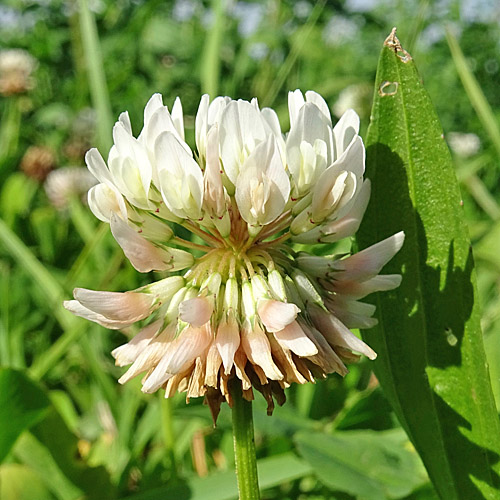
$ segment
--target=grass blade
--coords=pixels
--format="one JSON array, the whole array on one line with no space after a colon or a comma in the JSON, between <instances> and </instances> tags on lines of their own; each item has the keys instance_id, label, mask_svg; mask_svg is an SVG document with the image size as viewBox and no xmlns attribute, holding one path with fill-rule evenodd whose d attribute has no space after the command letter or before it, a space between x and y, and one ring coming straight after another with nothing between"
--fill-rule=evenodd
<instances>
[{"instance_id":1,"label":"grass blade","mask_svg":"<svg viewBox=\"0 0 500 500\"><path fill-rule=\"evenodd\" d=\"M470 69L456 38L448 28L446 34L447 41L458 73L468 97L478 116L484 128L488 134L497 152L500 156L500 129L498 122L477 81L474 75Z\"/></svg>"}]
</instances>

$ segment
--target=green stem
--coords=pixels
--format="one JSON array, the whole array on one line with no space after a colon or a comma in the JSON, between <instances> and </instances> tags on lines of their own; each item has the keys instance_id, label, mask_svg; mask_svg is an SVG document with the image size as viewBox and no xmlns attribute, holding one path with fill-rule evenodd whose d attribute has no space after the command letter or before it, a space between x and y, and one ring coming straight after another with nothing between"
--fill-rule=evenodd
<instances>
[{"instance_id":1,"label":"green stem","mask_svg":"<svg viewBox=\"0 0 500 500\"><path fill-rule=\"evenodd\" d=\"M241 382L234 378L231 385L231 392L233 399L232 416L235 457L239 496L240 500L260 500L258 481L254 436L252 410L251 402L244 399L242 393Z\"/></svg>"},{"instance_id":2,"label":"green stem","mask_svg":"<svg viewBox=\"0 0 500 500\"><path fill-rule=\"evenodd\" d=\"M212 99L217 95L218 91L220 75L220 49L226 22L225 15L226 0L212 0L211 4L214 15L214 20L212 26L208 32L205 43L205 47L202 60L203 61L201 77L201 81L203 93L209 94Z\"/></svg>"},{"instance_id":3,"label":"green stem","mask_svg":"<svg viewBox=\"0 0 500 500\"><path fill-rule=\"evenodd\" d=\"M171 469L171 473L174 478L177 474L177 469L175 455L175 435L173 423L173 410L172 406L173 404L172 398L165 398L163 393L159 390L160 398L163 438L165 446L167 458Z\"/></svg>"},{"instance_id":4,"label":"green stem","mask_svg":"<svg viewBox=\"0 0 500 500\"><path fill-rule=\"evenodd\" d=\"M5 160L13 154L14 154L18 146L21 121L21 112L18 98L14 97L11 97L6 100L6 104L4 114L2 117L0 132L0 167Z\"/></svg>"},{"instance_id":5,"label":"green stem","mask_svg":"<svg viewBox=\"0 0 500 500\"><path fill-rule=\"evenodd\" d=\"M99 42L97 28L94 16L92 12L89 8L87 0L78 0L83 48L87 67L90 90L93 105L96 110L98 116L97 127L99 146L103 155L106 155L111 146L111 134L113 123L110 101L104 71L104 67Z\"/></svg>"}]
</instances>

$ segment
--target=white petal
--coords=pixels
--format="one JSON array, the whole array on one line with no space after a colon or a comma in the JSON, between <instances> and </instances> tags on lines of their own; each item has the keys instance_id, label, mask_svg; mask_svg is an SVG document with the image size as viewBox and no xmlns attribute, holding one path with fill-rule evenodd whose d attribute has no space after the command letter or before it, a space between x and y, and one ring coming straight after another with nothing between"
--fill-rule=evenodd
<instances>
[{"instance_id":1,"label":"white petal","mask_svg":"<svg viewBox=\"0 0 500 500\"><path fill-rule=\"evenodd\" d=\"M235 196L242 218L249 224L257 226L268 224L277 218L282 212L288 200L290 189L290 183L282 162L273 136L269 136L268 140L259 144L245 162L244 167L237 179Z\"/></svg>"},{"instance_id":2,"label":"white petal","mask_svg":"<svg viewBox=\"0 0 500 500\"><path fill-rule=\"evenodd\" d=\"M141 272L148 272L152 270L156 270L163 271L168 270L172 271L182 269L192 264L193 258L189 253L175 249L171 249L167 251L159 248L139 235L122 220L113 214L110 222L112 234L135 269Z\"/></svg>"},{"instance_id":3,"label":"white petal","mask_svg":"<svg viewBox=\"0 0 500 500\"><path fill-rule=\"evenodd\" d=\"M283 375L273 361L271 353L271 347L267 336L257 323L253 329L247 322L243 327L243 331L241 337L241 344L246 355L253 364L261 367L267 377L271 380L283 380Z\"/></svg>"},{"instance_id":4,"label":"white petal","mask_svg":"<svg viewBox=\"0 0 500 500\"><path fill-rule=\"evenodd\" d=\"M175 326L173 323L151 341L143 350L130 367L118 381L122 385L140 373L151 369L158 364L158 363L167 352L175 336Z\"/></svg>"},{"instance_id":5,"label":"white petal","mask_svg":"<svg viewBox=\"0 0 500 500\"><path fill-rule=\"evenodd\" d=\"M206 297L194 297L194 298L182 301L179 307L179 315L182 320L190 324L194 327L200 327L209 321L214 309L214 301Z\"/></svg>"},{"instance_id":6,"label":"white petal","mask_svg":"<svg viewBox=\"0 0 500 500\"><path fill-rule=\"evenodd\" d=\"M177 97L174 102L172 109L172 120L176 130L183 141L184 139L184 128L183 111L181 101L179 97Z\"/></svg>"},{"instance_id":7,"label":"white petal","mask_svg":"<svg viewBox=\"0 0 500 500\"><path fill-rule=\"evenodd\" d=\"M112 184L102 183L91 188L87 194L89 207L93 213L99 220L109 223L112 214L116 214L123 219L127 219L127 209L122 195Z\"/></svg>"},{"instance_id":8,"label":"white petal","mask_svg":"<svg viewBox=\"0 0 500 500\"><path fill-rule=\"evenodd\" d=\"M397 274L391 275L378 275L372 278L362 282L348 280L336 279L324 284L325 288L340 295L356 299L362 298L372 293L379 291L386 291L394 289L398 287L402 280L402 276Z\"/></svg>"},{"instance_id":9,"label":"white petal","mask_svg":"<svg viewBox=\"0 0 500 500\"><path fill-rule=\"evenodd\" d=\"M148 200L149 191L152 179L152 166L147 152L144 146L127 131L121 122L117 122L113 128L114 148L111 149L108 162L115 184L126 197L134 204L144 209L150 208Z\"/></svg>"},{"instance_id":10,"label":"white petal","mask_svg":"<svg viewBox=\"0 0 500 500\"><path fill-rule=\"evenodd\" d=\"M314 328L304 324L301 324L303 331L307 334L310 339L316 346L318 350L318 354L309 358L328 373L336 372L345 377L348 371L341 359L320 332Z\"/></svg>"},{"instance_id":11,"label":"white petal","mask_svg":"<svg viewBox=\"0 0 500 500\"><path fill-rule=\"evenodd\" d=\"M85 161L89 170L100 182L105 183L113 184L113 180L104 160L99 152L95 147L86 152Z\"/></svg>"},{"instance_id":12,"label":"white petal","mask_svg":"<svg viewBox=\"0 0 500 500\"><path fill-rule=\"evenodd\" d=\"M240 336L238 324L234 318L230 318L230 319L219 324L215 341L218 350L222 359L225 375L229 374L234 363L234 356L240 344Z\"/></svg>"},{"instance_id":13,"label":"white petal","mask_svg":"<svg viewBox=\"0 0 500 500\"><path fill-rule=\"evenodd\" d=\"M286 326L295 321L295 319L300 310L295 304L282 302L281 301L265 299L260 299L258 302L257 308L259 316L266 328L270 332L275 332L283 330Z\"/></svg>"},{"instance_id":14,"label":"white petal","mask_svg":"<svg viewBox=\"0 0 500 500\"><path fill-rule=\"evenodd\" d=\"M169 209L176 215L183 218L199 219L201 215L201 209L203 198L203 175L199 166L170 132L164 132L158 138L155 144L155 151L162 194L165 203Z\"/></svg>"},{"instance_id":15,"label":"white petal","mask_svg":"<svg viewBox=\"0 0 500 500\"><path fill-rule=\"evenodd\" d=\"M326 145L326 164L329 165L333 162L333 133L327 119L316 105L311 103L305 103L299 111L296 121L291 129L286 141L287 163L294 178L298 177L300 171L301 159L300 146L302 142L306 142L313 146L317 140L323 141Z\"/></svg>"},{"instance_id":16,"label":"white petal","mask_svg":"<svg viewBox=\"0 0 500 500\"><path fill-rule=\"evenodd\" d=\"M266 139L266 132L260 112L251 104L245 101L232 101L227 105L222 113L219 127L221 150L221 156L225 172L230 181L235 185L239 173L246 158L255 148L258 144Z\"/></svg>"},{"instance_id":17,"label":"white petal","mask_svg":"<svg viewBox=\"0 0 500 500\"><path fill-rule=\"evenodd\" d=\"M299 356L312 356L318 354L318 350L314 343L309 339L300 326L297 321L293 321L282 330L274 332L274 336L282 348L290 350Z\"/></svg>"},{"instance_id":18,"label":"white petal","mask_svg":"<svg viewBox=\"0 0 500 500\"><path fill-rule=\"evenodd\" d=\"M134 362L156 334L159 330L164 320L157 320L144 328L127 343L118 347L111 352L111 355L115 358L117 366L125 366Z\"/></svg>"},{"instance_id":19,"label":"white petal","mask_svg":"<svg viewBox=\"0 0 500 500\"><path fill-rule=\"evenodd\" d=\"M63 304L66 309L77 316L78 316L97 323L107 328L112 329L121 329L126 327L130 325L130 322L126 322L111 320L102 315L95 312L85 307L76 300L71 300L69 301L64 301Z\"/></svg>"},{"instance_id":20,"label":"white petal","mask_svg":"<svg viewBox=\"0 0 500 500\"><path fill-rule=\"evenodd\" d=\"M359 128L360 122L359 117L355 111L349 108L342 116L333 129L335 140L335 158L338 159L347 149L359 132Z\"/></svg>"},{"instance_id":21,"label":"white petal","mask_svg":"<svg viewBox=\"0 0 500 500\"><path fill-rule=\"evenodd\" d=\"M226 211L225 191L223 185L219 155L219 137L217 125L214 125L207 134L206 143L207 141L206 156L206 166L204 176L204 208L212 215L216 217L222 217Z\"/></svg>"},{"instance_id":22,"label":"white petal","mask_svg":"<svg viewBox=\"0 0 500 500\"><path fill-rule=\"evenodd\" d=\"M161 94L155 93L149 100L145 107L144 112L144 127L146 127L154 113L163 106L163 99Z\"/></svg>"},{"instance_id":23,"label":"white petal","mask_svg":"<svg viewBox=\"0 0 500 500\"><path fill-rule=\"evenodd\" d=\"M335 270L340 271L338 278L345 280L355 280L364 281L377 275L387 262L399 251L403 244L404 240L404 232L401 231L388 238L365 249L345 259L334 261L330 266Z\"/></svg>"},{"instance_id":24,"label":"white petal","mask_svg":"<svg viewBox=\"0 0 500 500\"><path fill-rule=\"evenodd\" d=\"M365 162L365 148L359 135L352 143L347 151L334 163L323 172L319 178L314 188L312 202L312 214L315 222L319 222L327 217L331 217L334 212L340 217L348 212L358 193L361 188Z\"/></svg>"},{"instance_id":25,"label":"white petal","mask_svg":"<svg viewBox=\"0 0 500 500\"><path fill-rule=\"evenodd\" d=\"M118 121L122 124L125 130L131 135L132 135L132 129L129 114L127 111L120 113Z\"/></svg>"},{"instance_id":26,"label":"white petal","mask_svg":"<svg viewBox=\"0 0 500 500\"><path fill-rule=\"evenodd\" d=\"M314 104L318 107L327 120L330 126L332 125L331 114L328 106L326 102L321 95L313 91L308 91L305 93L306 101Z\"/></svg>"},{"instance_id":27,"label":"white petal","mask_svg":"<svg viewBox=\"0 0 500 500\"><path fill-rule=\"evenodd\" d=\"M320 235L316 236L321 238L321 241L326 243L335 242L347 237L353 236L358 230L369 202L371 189L370 179L366 179L354 200L348 213L344 216L330 223L326 224L319 229Z\"/></svg>"},{"instance_id":28,"label":"white petal","mask_svg":"<svg viewBox=\"0 0 500 500\"><path fill-rule=\"evenodd\" d=\"M322 333L330 344L340 346L363 354L370 359L374 359L378 356L373 350L354 334L338 319L333 315L322 310L316 306L312 306L309 311L315 325Z\"/></svg>"},{"instance_id":29,"label":"white petal","mask_svg":"<svg viewBox=\"0 0 500 500\"><path fill-rule=\"evenodd\" d=\"M166 381L174 375L180 372L187 364L191 363L207 349L211 340L210 334L208 328L195 328L187 327L181 334L169 347L168 352L161 360L153 371L144 382L142 389L143 392L150 393L155 391Z\"/></svg>"},{"instance_id":30,"label":"white petal","mask_svg":"<svg viewBox=\"0 0 500 500\"><path fill-rule=\"evenodd\" d=\"M201 158L205 158L206 142L206 137L208 129L208 110L210 99L208 94L204 94L201 98L195 120L195 137L196 145Z\"/></svg>"},{"instance_id":31,"label":"white petal","mask_svg":"<svg viewBox=\"0 0 500 500\"><path fill-rule=\"evenodd\" d=\"M143 319L151 314L153 304L155 297L150 294L138 292L117 292L97 291L80 288L75 288L73 292L74 298L80 302L84 307L115 321L127 322L131 323Z\"/></svg>"},{"instance_id":32,"label":"white petal","mask_svg":"<svg viewBox=\"0 0 500 500\"><path fill-rule=\"evenodd\" d=\"M288 104L290 124L290 129L294 127L297 121L299 112L302 107L305 103L305 101L302 93L298 88L294 91L290 91L288 94Z\"/></svg>"}]
</instances>

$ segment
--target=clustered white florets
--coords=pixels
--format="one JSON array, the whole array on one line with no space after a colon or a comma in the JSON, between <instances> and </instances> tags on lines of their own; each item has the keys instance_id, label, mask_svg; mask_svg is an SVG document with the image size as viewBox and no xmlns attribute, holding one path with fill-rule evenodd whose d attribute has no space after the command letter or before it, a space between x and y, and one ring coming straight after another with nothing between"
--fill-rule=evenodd
<instances>
[{"instance_id":1,"label":"clustered white florets","mask_svg":"<svg viewBox=\"0 0 500 500\"><path fill-rule=\"evenodd\" d=\"M35 86L32 74L38 65L38 61L26 51L22 49L6 49L0 51L0 95L9 96L26 92Z\"/></svg>"},{"instance_id":2,"label":"clustered white florets","mask_svg":"<svg viewBox=\"0 0 500 500\"><path fill-rule=\"evenodd\" d=\"M132 365L119 381L124 382L144 372L143 391L149 393L163 387L168 398L178 390L187 392L187 398L205 396L215 415L223 398L231 403L230 379L240 379L246 399L253 398L252 386L264 394L272 410L272 394L282 403L283 389L293 382L304 383L333 372L348 373L343 361L357 359L352 350L374 359L376 354L348 329L372 327L376 322L372 317L375 307L358 301L372 292L398 287L401 276L378 274L403 244L402 232L347 258L319 257L296 251L291 243L323 244L335 242L356 233L370 198L370 182L364 179L365 148L359 134L359 118L353 110L347 111L333 128L328 106L318 93L294 91L289 94L290 133L283 135L276 113L270 108L260 109L257 102L218 97L211 102L206 94L202 97L195 123L197 155L185 141L181 101L177 99L170 113L159 94L154 95L145 108L144 127L137 139L133 136L128 113L122 113L113 130L114 143L106 164L95 148L86 155L87 166L100 183L89 191L89 205L96 217L109 223L114 237L134 267L141 272L190 270L130 292L116 293L75 289L75 300L64 303L70 311L112 329L121 329L143 320L147 323L131 341L112 352L119 366ZM175 226L182 226L195 234L202 243L185 240L176 235Z\"/></svg>"}]
</instances>

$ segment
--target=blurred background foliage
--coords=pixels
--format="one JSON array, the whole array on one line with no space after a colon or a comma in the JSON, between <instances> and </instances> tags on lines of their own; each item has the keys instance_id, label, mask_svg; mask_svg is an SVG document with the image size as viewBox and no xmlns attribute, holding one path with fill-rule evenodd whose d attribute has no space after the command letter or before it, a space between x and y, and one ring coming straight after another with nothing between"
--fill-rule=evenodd
<instances>
[{"instance_id":1,"label":"blurred background foliage","mask_svg":"<svg viewBox=\"0 0 500 500\"><path fill-rule=\"evenodd\" d=\"M160 396L143 395L135 381L122 388L115 382L122 371L114 366L109 351L126 340L122 333L107 330L66 314L60 304L75 286L122 291L142 286L151 278L134 272L111 237L107 225L100 225L82 201L91 180L84 174L84 152L97 144L103 153L111 138L109 121L128 109L136 134L141 130L143 106L154 92L161 92L169 106L180 95L184 108L188 142L194 144L194 118L202 92L248 99L257 95L261 106L275 106L284 130L288 129L287 90L312 88L324 96L336 117L352 106L361 116L364 135L369 119L373 84L380 47L394 25L406 49L412 54L440 117L455 160L477 263L485 342L496 400L500 404L500 162L500 6L495 0L381 0L291 1L103 0L4 0L0 7L0 49L21 48L33 56L34 70L24 91L0 95L0 366L0 498L7 499L210 499L236 498L230 415L225 407L215 429L200 400L186 406L182 394L167 402ZM379 388L368 361L362 361L342 380L338 376L287 390L288 402L270 418L265 415L265 402L257 398L254 409L261 484L264 499L393 499L432 500L436 498L422 465ZM96 24L109 96L101 87L101 102L92 90L88 66L96 63L85 38L85 22L79 10L87 5Z\"/></svg>"}]
</instances>

